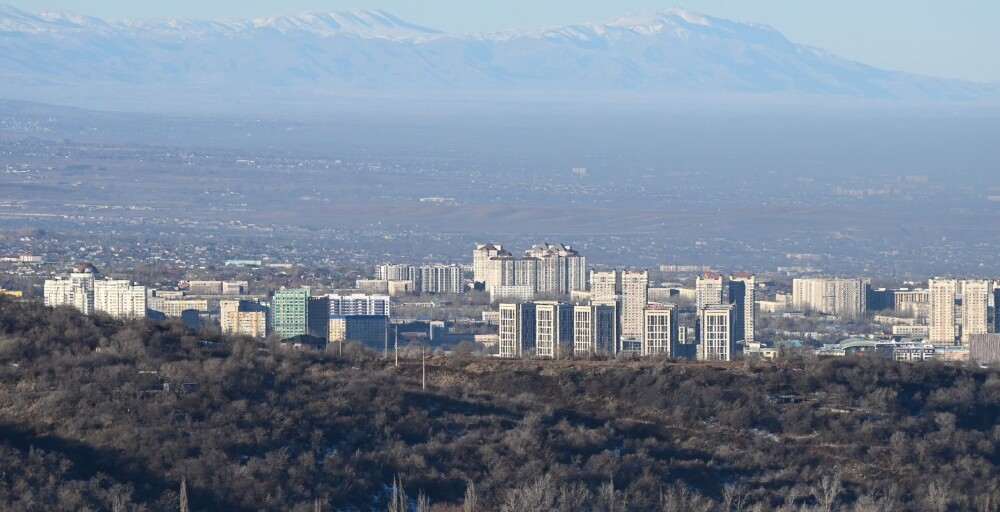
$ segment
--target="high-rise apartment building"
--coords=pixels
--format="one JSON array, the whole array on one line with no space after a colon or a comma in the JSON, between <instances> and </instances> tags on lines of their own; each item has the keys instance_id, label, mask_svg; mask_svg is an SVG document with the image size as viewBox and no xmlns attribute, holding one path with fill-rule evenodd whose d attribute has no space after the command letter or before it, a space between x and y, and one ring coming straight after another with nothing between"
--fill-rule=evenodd
<instances>
[{"instance_id":1,"label":"high-rise apartment building","mask_svg":"<svg viewBox=\"0 0 1000 512\"><path fill-rule=\"evenodd\" d=\"M330 300L328 295L323 297L310 297L308 304L309 309L308 314L308 334L312 337L322 339L328 339L329 332L330 312Z\"/></svg>"},{"instance_id":2,"label":"high-rise apartment building","mask_svg":"<svg viewBox=\"0 0 1000 512\"><path fill-rule=\"evenodd\" d=\"M863 317L867 312L867 302L869 281L865 279L807 278L807 279L793 279L793 304L797 309L816 312L850 318L856 318Z\"/></svg>"},{"instance_id":3,"label":"high-rise apartment building","mask_svg":"<svg viewBox=\"0 0 1000 512\"><path fill-rule=\"evenodd\" d=\"M580 255L570 247L560 244L551 244L545 243L534 246L524 254L528 257L538 260L536 284L538 293L545 295L568 295L573 291L585 291L587 287L587 271L586 258Z\"/></svg>"},{"instance_id":4,"label":"high-rise apartment building","mask_svg":"<svg viewBox=\"0 0 1000 512\"><path fill-rule=\"evenodd\" d=\"M220 301L220 325L222 333L228 335L262 338L267 337L267 321L268 309L256 301L228 299Z\"/></svg>"},{"instance_id":5,"label":"high-rise apartment building","mask_svg":"<svg viewBox=\"0 0 1000 512\"><path fill-rule=\"evenodd\" d=\"M712 272L707 272L696 278L696 306L699 311L707 307L726 303L725 277L720 274Z\"/></svg>"},{"instance_id":6,"label":"high-rise apartment building","mask_svg":"<svg viewBox=\"0 0 1000 512\"><path fill-rule=\"evenodd\" d=\"M615 271L591 271L590 276L590 280L591 300L602 303L610 303L618 300L622 292L621 282L619 272Z\"/></svg>"},{"instance_id":7,"label":"high-rise apartment building","mask_svg":"<svg viewBox=\"0 0 1000 512\"><path fill-rule=\"evenodd\" d=\"M624 351L640 351L642 338L644 330L644 314L648 301L648 271L622 271L621 276L621 302L622 306L621 321L621 335Z\"/></svg>"},{"instance_id":8,"label":"high-rise apartment building","mask_svg":"<svg viewBox=\"0 0 1000 512\"><path fill-rule=\"evenodd\" d=\"M94 313L94 287L97 271L92 265L82 264L76 266L68 278L61 278L45 281L43 290L44 298L44 304L49 307L66 306L74 307L86 316Z\"/></svg>"},{"instance_id":9,"label":"high-rise apartment building","mask_svg":"<svg viewBox=\"0 0 1000 512\"><path fill-rule=\"evenodd\" d=\"M391 298L387 295L357 294L341 295L343 294L329 294L329 317L358 316L391 316Z\"/></svg>"},{"instance_id":10,"label":"high-rise apartment building","mask_svg":"<svg viewBox=\"0 0 1000 512\"><path fill-rule=\"evenodd\" d=\"M283 289L275 292L271 303L273 333L281 339L288 339L309 334L309 307L310 291L306 288L301 289Z\"/></svg>"},{"instance_id":11,"label":"high-rise apartment building","mask_svg":"<svg viewBox=\"0 0 1000 512\"><path fill-rule=\"evenodd\" d=\"M678 320L675 305L650 304L644 311L644 334L642 340L642 356L664 355L672 358L676 353L676 345L678 341Z\"/></svg>"},{"instance_id":12,"label":"high-rise apartment building","mask_svg":"<svg viewBox=\"0 0 1000 512\"><path fill-rule=\"evenodd\" d=\"M898 313L904 313L919 318L926 318L929 314L929 308L930 298L929 291L925 289L912 290L908 289L902 289L893 291L894 307L894 311Z\"/></svg>"},{"instance_id":13,"label":"high-rise apartment building","mask_svg":"<svg viewBox=\"0 0 1000 512\"><path fill-rule=\"evenodd\" d=\"M412 281L416 282L419 278L417 269L414 265L398 264L384 264L378 266L376 270L377 278L384 281Z\"/></svg>"},{"instance_id":14,"label":"high-rise apartment building","mask_svg":"<svg viewBox=\"0 0 1000 512\"><path fill-rule=\"evenodd\" d=\"M728 282L728 302L735 305L734 335L737 337L737 341L742 341L747 344L755 342L756 306L756 277L747 273L738 273L731 276Z\"/></svg>"},{"instance_id":15,"label":"high-rise apartment building","mask_svg":"<svg viewBox=\"0 0 1000 512\"><path fill-rule=\"evenodd\" d=\"M528 303L505 303L499 305L498 335L499 339L499 349L498 356L502 358L520 358L527 354L533 353L535 346L535 335L536 317L534 304Z\"/></svg>"},{"instance_id":16,"label":"high-rise apartment building","mask_svg":"<svg viewBox=\"0 0 1000 512\"><path fill-rule=\"evenodd\" d=\"M697 359L705 361L732 361L735 357L735 339L733 328L735 313L735 306L731 304L709 306L699 312L700 340Z\"/></svg>"},{"instance_id":17,"label":"high-rise apartment building","mask_svg":"<svg viewBox=\"0 0 1000 512\"><path fill-rule=\"evenodd\" d=\"M991 282L984 280L966 280L961 282L962 302L962 321L961 340L964 345L968 345L971 340L972 336L989 333L989 305L991 290Z\"/></svg>"},{"instance_id":18,"label":"high-rise apartment building","mask_svg":"<svg viewBox=\"0 0 1000 512\"><path fill-rule=\"evenodd\" d=\"M201 281L187 281L186 286L187 290L190 295L219 295L236 296L248 293L249 283L246 281L199 280Z\"/></svg>"},{"instance_id":19,"label":"high-rise apartment building","mask_svg":"<svg viewBox=\"0 0 1000 512\"><path fill-rule=\"evenodd\" d=\"M146 317L147 303L147 292L146 287L133 285L129 280L95 280L93 284L94 302L94 310L111 316L118 319L134 319Z\"/></svg>"},{"instance_id":20,"label":"high-rise apartment building","mask_svg":"<svg viewBox=\"0 0 1000 512\"><path fill-rule=\"evenodd\" d=\"M573 339L573 307L568 304L552 301L540 301L534 303L536 320L535 329L535 355L539 357L557 359L563 354L564 347L572 347Z\"/></svg>"},{"instance_id":21,"label":"high-rise apartment building","mask_svg":"<svg viewBox=\"0 0 1000 512\"><path fill-rule=\"evenodd\" d=\"M587 356L597 354L615 354L618 346L618 329L617 306L613 303L607 304L577 305L573 307L573 351L576 356Z\"/></svg>"},{"instance_id":22,"label":"high-rise apartment building","mask_svg":"<svg viewBox=\"0 0 1000 512\"><path fill-rule=\"evenodd\" d=\"M531 300L538 289L537 282L539 261L534 258L518 258L508 255L501 255L490 259L490 270L488 274L487 288L490 293L492 301L507 299L522 300Z\"/></svg>"},{"instance_id":23,"label":"high-rise apartment building","mask_svg":"<svg viewBox=\"0 0 1000 512\"><path fill-rule=\"evenodd\" d=\"M473 252L473 278L474 282L486 286L490 281L491 265L490 261L494 258L506 254L501 244L477 244Z\"/></svg>"},{"instance_id":24,"label":"high-rise apartment building","mask_svg":"<svg viewBox=\"0 0 1000 512\"><path fill-rule=\"evenodd\" d=\"M462 292L462 274L461 267L454 265L427 265L419 268L418 288L422 294L458 294Z\"/></svg>"},{"instance_id":25,"label":"high-rise apartment building","mask_svg":"<svg viewBox=\"0 0 1000 512\"><path fill-rule=\"evenodd\" d=\"M929 310L930 342L937 345L951 345L955 343L957 336L955 307L959 286L958 281L951 279L931 279L929 283L929 294L930 306Z\"/></svg>"}]
</instances>

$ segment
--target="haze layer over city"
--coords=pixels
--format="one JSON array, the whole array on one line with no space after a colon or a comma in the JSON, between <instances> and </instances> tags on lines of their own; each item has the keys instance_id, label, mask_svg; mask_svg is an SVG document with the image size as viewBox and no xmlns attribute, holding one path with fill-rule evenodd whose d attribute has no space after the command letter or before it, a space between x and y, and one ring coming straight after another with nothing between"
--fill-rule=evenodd
<instances>
[{"instance_id":1,"label":"haze layer over city","mask_svg":"<svg viewBox=\"0 0 1000 512\"><path fill-rule=\"evenodd\" d=\"M1000 511L1000 59L999 6L980 0L809 3L693 0L678 8L655 0L452 1L346 0L124 2L120 0L10 0L0 11L0 510L457 512Z\"/></svg>"}]
</instances>

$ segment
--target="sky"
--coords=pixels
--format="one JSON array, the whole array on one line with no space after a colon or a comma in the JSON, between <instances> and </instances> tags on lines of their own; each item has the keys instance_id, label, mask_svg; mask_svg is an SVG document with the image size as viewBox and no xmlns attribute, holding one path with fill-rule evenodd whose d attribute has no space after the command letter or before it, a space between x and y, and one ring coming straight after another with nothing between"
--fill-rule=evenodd
<instances>
[{"instance_id":1,"label":"sky","mask_svg":"<svg viewBox=\"0 0 1000 512\"><path fill-rule=\"evenodd\" d=\"M351 9L383 9L413 22L450 32L487 32L508 29L520 29L609 20L618 16L678 7L717 17L769 24L793 41L825 49L844 57L880 67L942 77L980 81L1000 82L1000 29L1000 0L843 0L829 1L795 0L375 0L179 0L162 1L112 0L0 0L27 11L63 10L110 19L156 17L221 18L233 17L242 18L294 14L305 11L327 11Z\"/></svg>"}]
</instances>

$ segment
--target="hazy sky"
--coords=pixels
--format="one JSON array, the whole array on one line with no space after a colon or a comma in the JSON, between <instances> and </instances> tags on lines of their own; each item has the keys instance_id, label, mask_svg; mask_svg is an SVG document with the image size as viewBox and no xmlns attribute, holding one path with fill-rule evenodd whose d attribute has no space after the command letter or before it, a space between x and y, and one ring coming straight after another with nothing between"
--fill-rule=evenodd
<instances>
[{"instance_id":1,"label":"hazy sky","mask_svg":"<svg viewBox=\"0 0 1000 512\"><path fill-rule=\"evenodd\" d=\"M1000 82L1000 28L1000 0L847 0L825 1L797 0L355 0L0 0L26 10L66 10L107 18L176 16L200 18L249 17L292 14L308 10L336 10L360 8L381 8L412 21L451 32L473 32L536 27L604 20L625 14L646 12L673 7L680 7L719 17L764 23L774 26L794 41L820 47L846 57L883 67L939 76Z\"/></svg>"}]
</instances>

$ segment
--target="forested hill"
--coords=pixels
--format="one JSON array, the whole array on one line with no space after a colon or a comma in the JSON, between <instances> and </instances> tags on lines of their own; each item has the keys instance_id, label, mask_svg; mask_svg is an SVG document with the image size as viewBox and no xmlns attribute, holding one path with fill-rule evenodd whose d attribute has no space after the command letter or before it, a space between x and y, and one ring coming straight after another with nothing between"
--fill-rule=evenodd
<instances>
[{"instance_id":1,"label":"forested hill","mask_svg":"<svg viewBox=\"0 0 1000 512\"><path fill-rule=\"evenodd\" d=\"M406 357L398 370L358 347L348 347L343 356L287 351L246 339L207 339L174 323L121 323L23 303L0 302L0 510L178 511L183 479L190 511L388 510L394 478L399 478L413 503L424 501L432 511L821 510L997 510L1000 497L1000 425L1000 373L945 364L899 364L875 360L789 361L778 364L703 365L659 362L501 362L466 356L429 360L427 390L421 388L419 363Z\"/></svg>"}]
</instances>

